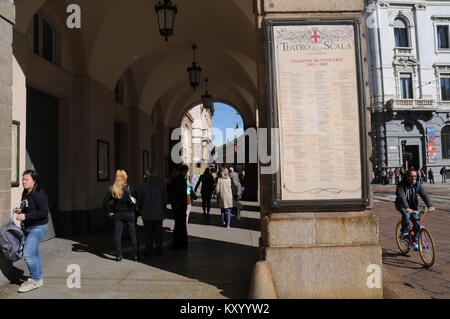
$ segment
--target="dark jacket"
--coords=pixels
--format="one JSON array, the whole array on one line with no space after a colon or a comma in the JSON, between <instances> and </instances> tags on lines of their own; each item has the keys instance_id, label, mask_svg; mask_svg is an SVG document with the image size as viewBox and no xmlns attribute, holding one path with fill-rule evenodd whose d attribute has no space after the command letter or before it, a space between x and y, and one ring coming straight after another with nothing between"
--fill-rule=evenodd
<instances>
[{"instance_id":1,"label":"dark jacket","mask_svg":"<svg viewBox=\"0 0 450 319\"><path fill-rule=\"evenodd\" d=\"M117 213L126 213L135 212L135 210L128 200L129 194L127 187L125 186L123 189L123 195L121 199L113 198L111 191L112 187L109 188L106 193L103 202L103 208L106 213L112 212L116 214ZM132 186L128 185L131 195L136 199L136 193Z\"/></svg>"},{"instance_id":2,"label":"dark jacket","mask_svg":"<svg viewBox=\"0 0 450 319\"><path fill-rule=\"evenodd\" d=\"M168 185L168 189L170 201L172 208L173 209L178 210L177 209L186 211L187 207L187 186L186 179L180 174L169 184Z\"/></svg>"},{"instance_id":3,"label":"dark jacket","mask_svg":"<svg viewBox=\"0 0 450 319\"><path fill-rule=\"evenodd\" d=\"M214 190L214 179L211 173L207 174L205 174L205 173L201 175L196 185L194 190L196 191L200 183L202 184L201 187L201 194L212 194Z\"/></svg>"},{"instance_id":4,"label":"dark jacket","mask_svg":"<svg viewBox=\"0 0 450 319\"><path fill-rule=\"evenodd\" d=\"M247 181L247 176L245 175L240 174L239 177L240 182L242 187L246 187Z\"/></svg>"},{"instance_id":5,"label":"dark jacket","mask_svg":"<svg viewBox=\"0 0 450 319\"><path fill-rule=\"evenodd\" d=\"M136 194L137 196L139 211L141 215L143 220L163 220L165 216L167 197L167 193L165 184L161 180L154 176L149 176L151 177L145 179L137 188Z\"/></svg>"},{"instance_id":6,"label":"dark jacket","mask_svg":"<svg viewBox=\"0 0 450 319\"><path fill-rule=\"evenodd\" d=\"M27 200L27 205L21 210L25 215L25 219L23 223L25 228L35 226L48 224L48 216L49 208L47 195L45 193L33 191L29 194L25 194L22 196L22 200Z\"/></svg>"},{"instance_id":7,"label":"dark jacket","mask_svg":"<svg viewBox=\"0 0 450 319\"><path fill-rule=\"evenodd\" d=\"M408 181L404 180L397 185L396 194L396 199L395 203L396 209L405 208L409 208L413 210L418 210L418 199L417 195L419 194L425 203L428 207L433 206L431 200L420 183L413 184L409 184Z\"/></svg>"}]
</instances>

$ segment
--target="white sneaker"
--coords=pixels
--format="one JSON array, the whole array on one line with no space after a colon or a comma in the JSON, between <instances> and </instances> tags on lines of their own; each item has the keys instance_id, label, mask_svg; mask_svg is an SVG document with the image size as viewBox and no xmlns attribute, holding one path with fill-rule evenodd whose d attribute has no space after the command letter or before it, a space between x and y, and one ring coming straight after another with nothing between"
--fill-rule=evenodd
<instances>
[{"instance_id":1,"label":"white sneaker","mask_svg":"<svg viewBox=\"0 0 450 319\"><path fill-rule=\"evenodd\" d=\"M43 279L38 280L37 282L30 278L25 282L24 282L18 290L18 292L27 292L40 287L43 285Z\"/></svg>"}]
</instances>

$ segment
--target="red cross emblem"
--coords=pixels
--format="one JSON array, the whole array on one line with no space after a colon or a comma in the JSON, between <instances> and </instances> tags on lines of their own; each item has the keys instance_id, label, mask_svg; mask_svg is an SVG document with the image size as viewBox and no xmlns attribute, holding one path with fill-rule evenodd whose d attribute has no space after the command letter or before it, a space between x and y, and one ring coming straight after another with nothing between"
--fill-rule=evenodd
<instances>
[{"instance_id":1,"label":"red cross emblem","mask_svg":"<svg viewBox=\"0 0 450 319\"><path fill-rule=\"evenodd\" d=\"M316 44L318 42L317 39L321 37L317 34L317 30L314 30L314 35L311 37L314 38Z\"/></svg>"}]
</instances>

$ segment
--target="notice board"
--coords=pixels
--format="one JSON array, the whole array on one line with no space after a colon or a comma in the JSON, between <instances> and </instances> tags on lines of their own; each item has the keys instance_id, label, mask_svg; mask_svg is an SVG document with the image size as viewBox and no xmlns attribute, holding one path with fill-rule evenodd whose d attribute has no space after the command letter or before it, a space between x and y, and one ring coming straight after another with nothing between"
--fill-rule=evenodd
<instances>
[{"instance_id":1,"label":"notice board","mask_svg":"<svg viewBox=\"0 0 450 319\"><path fill-rule=\"evenodd\" d=\"M365 104L365 96L362 57L360 23L359 19L348 20L266 20L268 43L268 75L270 84L268 94L272 117L271 122L273 128L279 128L278 150L280 159L278 172L273 176L272 191L272 207L286 206L299 210L363 210L368 204L368 193Z\"/></svg>"}]
</instances>

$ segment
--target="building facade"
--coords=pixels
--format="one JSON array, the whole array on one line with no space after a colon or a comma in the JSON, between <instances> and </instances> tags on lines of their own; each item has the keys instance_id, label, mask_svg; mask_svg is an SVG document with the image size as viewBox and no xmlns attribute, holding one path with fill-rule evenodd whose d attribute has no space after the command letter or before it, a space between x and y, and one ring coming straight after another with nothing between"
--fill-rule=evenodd
<instances>
[{"instance_id":1,"label":"building facade","mask_svg":"<svg viewBox=\"0 0 450 319\"><path fill-rule=\"evenodd\" d=\"M208 165L208 161L213 148L212 139L212 117L214 113L214 110L204 108L201 103L190 110L183 119L181 127L182 129L181 136L182 150L182 159L183 163L189 166L190 175L200 175Z\"/></svg>"},{"instance_id":2,"label":"building facade","mask_svg":"<svg viewBox=\"0 0 450 319\"><path fill-rule=\"evenodd\" d=\"M370 0L366 2L365 16L367 25L368 66L369 70L369 84L371 88L370 105L372 116L372 159L374 170L378 167L408 167L432 169L435 175L438 175L441 167L450 164L450 40L450 1L406 1Z\"/></svg>"}]
</instances>

